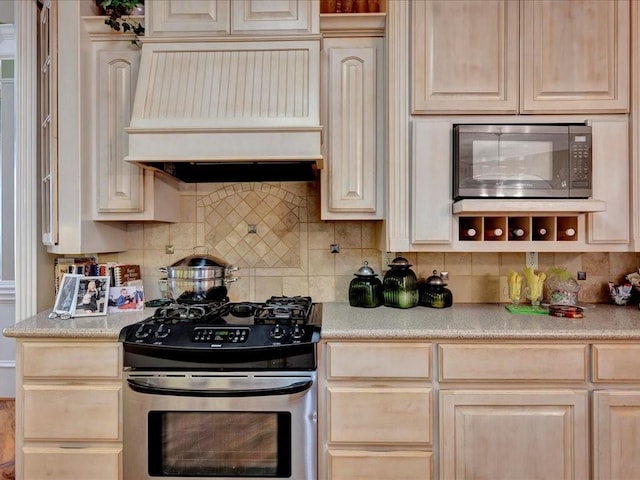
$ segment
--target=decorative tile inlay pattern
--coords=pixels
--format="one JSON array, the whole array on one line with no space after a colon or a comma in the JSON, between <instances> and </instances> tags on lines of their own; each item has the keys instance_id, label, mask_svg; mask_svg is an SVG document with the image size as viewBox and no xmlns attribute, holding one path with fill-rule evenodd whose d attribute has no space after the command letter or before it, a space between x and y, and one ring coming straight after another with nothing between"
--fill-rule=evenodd
<instances>
[{"instance_id":1,"label":"decorative tile inlay pattern","mask_svg":"<svg viewBox=\"0 0 640 480\"><path fill-rule=\"evenodd\" d=\"M207 249L220 255L232 264L245 268L299 268L301 264L300 245L300 209L306 206L306 199L277 186L259 183L239 184L241 188L225 187L197 200L198 207L204 207L204 238ZM256 233L249 233L249 225L255 225Z\"/></svg>"}]
</instances>

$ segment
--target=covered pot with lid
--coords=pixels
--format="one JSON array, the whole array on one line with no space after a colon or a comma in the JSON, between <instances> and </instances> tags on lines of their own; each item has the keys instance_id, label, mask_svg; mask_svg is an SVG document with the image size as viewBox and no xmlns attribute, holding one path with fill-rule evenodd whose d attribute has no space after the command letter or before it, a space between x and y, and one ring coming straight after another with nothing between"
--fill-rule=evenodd
<instances>
[{"instance_id":1,"label":"covered pot with lid","mask_svg":"<svg viewBox=\"0 0 640 480\"><path fill-rule=\"evenodd\" d=\"M384 305L396 308L410 308L418 305L418 286L417 277L410 267L412 266L406 258L398 256L388 265L390 268L385 274L383 281L383 289Z\"/></svg>"},{"instance_id":2,"label":"covered pot with lid","mask_svg":"<svg viewBox=\"0 0 640 480\"><path fill-rule=\"evenodd\" d=\"M349 302L351 306L369 308L381 306L383 303L383 290L382 283L373 269L369 266L366 260L363 265L355 274L355 278L351 280L349 287Z\"/></svg>"}]
</instances>

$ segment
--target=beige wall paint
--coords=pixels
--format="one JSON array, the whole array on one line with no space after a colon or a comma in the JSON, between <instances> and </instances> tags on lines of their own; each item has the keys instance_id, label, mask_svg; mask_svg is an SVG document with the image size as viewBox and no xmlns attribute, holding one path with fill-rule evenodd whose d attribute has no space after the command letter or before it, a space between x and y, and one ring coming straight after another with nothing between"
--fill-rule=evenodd
<instances>
[{"instance_id":1,"label":"beige wall paint","mask_svg":"<svg viewBox=\"0 0 640 480\"><path fill-rule=\"evenodd\" d=\"M157 281L162 277L157 269L193 253L193 247L202 246L196 252L215 255L240 268L237 273L238 281L230 285L231 301L249 300L261 301L272 295L311 295L317 302L348 301L348 286L354 274L366 260L382 278L387 262L393 257L376 249L378 222L320 221L319 190L317 182L298 182L264 183L252 182L232 184L181 184L181 222L176 224L129 224L129 251L111 256L101 256L102 261L109 260L141 264L147 298L157 298L161 293ZM523 271L524 253L405 253L418 277L427 278L434 269L449 272L449 287L453 293L455 303L507 302L503 292L509 270ZM606 253L539 253L539 266L542 272L553 266L564 266L572 272L587 271L587 280L581 282L580 302L608 302L607 281L621 281L626 273L639 269L639 256L635 253ZM340 253L330 254L330 244L340 245ZM248 233L248 224L256 224L257 234ZM174 247L174 254L164 253L167 245Z\"/></svg>"}]
</instances>

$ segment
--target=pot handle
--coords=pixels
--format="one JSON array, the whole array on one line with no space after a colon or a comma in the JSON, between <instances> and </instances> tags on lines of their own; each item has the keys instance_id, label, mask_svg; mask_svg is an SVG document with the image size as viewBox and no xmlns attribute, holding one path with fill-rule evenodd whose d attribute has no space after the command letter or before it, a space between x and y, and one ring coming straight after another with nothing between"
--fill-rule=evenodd
<instances>
[{"instance_id":1,"label":"pot handle","mask_svg":"<svg viewBox=\"0 0 640 480\"><path fill-rule=\"evenodd\" d=\"M165 275L169 274L168 273L168 271L167 267L159 267L159 272Z\"/></svg>"},{"instance_id":2,"label":"pot handle","mask_svg":"<svg viewBox=\"0 0 640 480\"><path fill-rule=\"evenodd\" d=\"M225 275L227 275L231 273L239 270L239 267L235 266L231 266L233 267L229 267L225 268Z\"/></svg>"},{"instance_id":3,"label":"pot handle","mask_svg":"<svg viewBox=\"0 0 640 480\"><path fill-rule=\"evenodd\" d=\"M236 282L238 279L237 277L233 277L231 278L225 278L223 281L224 284L226 285L230 283Z\"/></svg>"}]
</instances>

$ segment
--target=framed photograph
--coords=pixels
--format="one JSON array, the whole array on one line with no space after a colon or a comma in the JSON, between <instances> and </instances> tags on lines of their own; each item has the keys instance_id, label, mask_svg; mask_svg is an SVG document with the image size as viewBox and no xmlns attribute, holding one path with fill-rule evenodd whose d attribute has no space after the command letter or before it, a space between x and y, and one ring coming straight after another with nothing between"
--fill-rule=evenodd
<instances>
[{"instance_id":1,"label":"framed photograph","mask_svg":"<svg viewBox=\"0 0 640 480\"><path fill-rule=\"evenodd\" d=\"M83 275L65 273L62 278L54 306L53 312L60 315L73 315L75 309L77 294L79 286L79 282Z\"/></svg>"},{"instance_id":2,"label":"framed photograph","mask_svg":"<svg viewBox=\"0 0 640 480\"><path fill-rule=\"evenodd\" d=\"M110 276L83 276L78 279L79 284L76 294L75 310L73 316L75 317L101 315L107 315L107 296L109 289Z\"/></svg>"},{"instance_id":3,"label":"framed photograph","mask_svg":"<svg viewBox=\"0 0 640 480\"><path fill-rule=\"evenodd\" d=\"M134 286L128 285L126 286L112 287L109 289L108 310L107 308L108 313L129 312L144 310L144 298L143 287L138 285Z\"/></svg>"}]
</instances>

